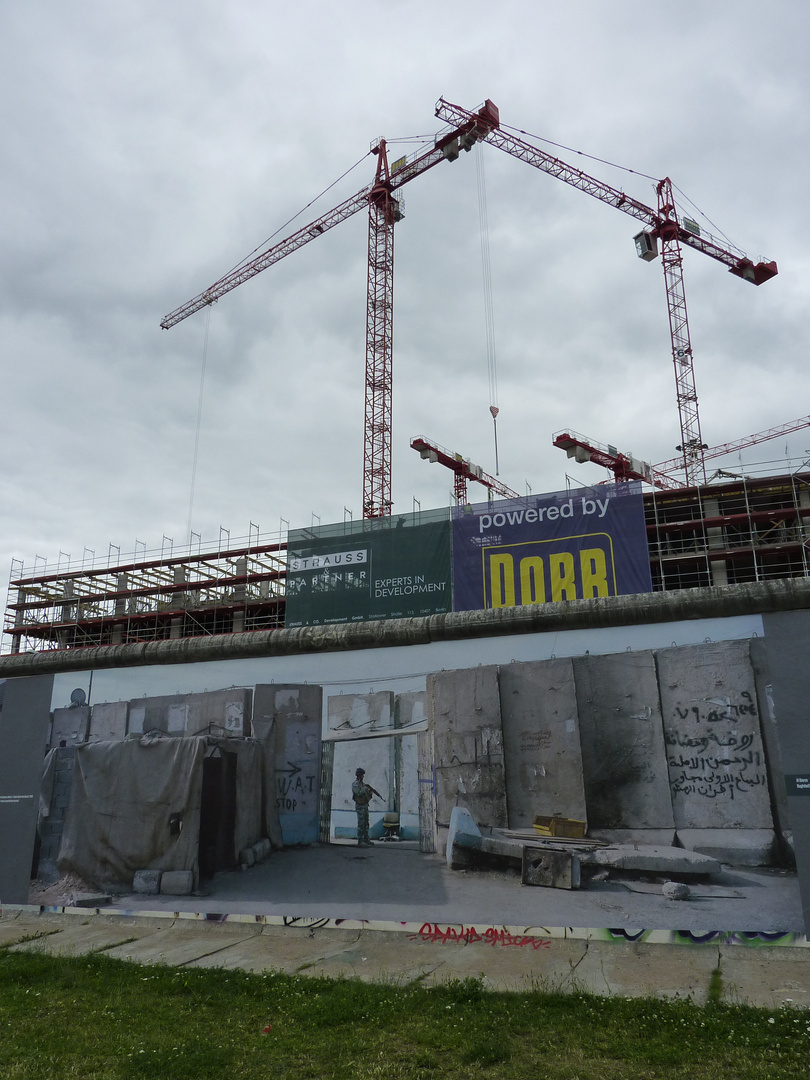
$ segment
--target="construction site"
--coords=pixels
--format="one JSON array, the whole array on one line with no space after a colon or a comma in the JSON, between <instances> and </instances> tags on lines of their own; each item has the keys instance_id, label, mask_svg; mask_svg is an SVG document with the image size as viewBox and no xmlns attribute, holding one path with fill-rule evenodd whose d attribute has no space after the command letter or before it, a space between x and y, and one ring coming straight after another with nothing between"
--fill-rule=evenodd
<instances>
[{"instance_id":1,"label":"construction site","mask_svg":"<svg viewBox=\"0 0 810 1080\"><path fill-rule=\"evenodd\" d=\"M28 764L0 779L8 788L41 790L40 810L18 794L5 801L0 840L26 830L36 850L6 869L14 895L28 889L30 867L52 881L67 872L136 904L196 904L201 880L255 867L285 848L365 844L350 777L359 759L381 788L369 821L373 840L401 842L415 868L421 855L444 857L450 871L495 868L495 893L483 903L454 878L453 918L442 888L428 908L409 907L407 917L494 919L537 928L576 910L581 920L622 919L657 930L710 930L713 919L751 918L757 930L787 931L798 944L810 912L810 891L801 875L810 864L804 719L808 674L797 658L810 636L810 460L761 473L727 464L740 451L810 427L810 415L713 448L703 442L682 271L683 248L706 255L745 284L760 286L778 275L775 261L754 261L679 211L669 177L657 182L657 205L648 206L506 130L491 100L471 111L440 99L435 115L446 125L427 150L389 162L385 139L374 142L374 182L283 240L262 249L161 321L166 330L225 297L230 291L363 210L369 221L362 519L232 538L224 528L217 543L134 551L13 563L3 629L0 720ZM653 464L567 428L548 435L582 473L552 492L520 494L471 460L424 435L410 441L413 451L454 475L451 505L404 514L392 512L393 237L404 185L484 142L634 219L636 255L663 267L680 437L677 457ZM502 877L505 866L539 889L510 898ZM633 905L598 895L607 881L637 896ZM230 884L222 894L238 903L259 903ZM305 893L314 915L333 900ZM497 459L498 405L490 404ZM677 908L673 897L706 902Z\"/></svg>"},{"instance_id":2,"label":"construction site","mask_svg":"<svg viewBox=\"0 0 810 1080\"><path fill-rule=\"evenodd\" d=\"M711 235L677 208L670 178L657 183L658 205L651 207L537 147L501 124L498 107L489 100L471 112L440 98L435 115L446 124L427 151L389 161L385 138L371 144L377 168L373 183L278 243L267 246L162 320L166 330L223 298L227 293L363 210L369 216L362 530L377 531L392 514L391 477L394 226L403 217L402 188L438 164L453 162L483 142L632 217L641 228L634 238L637 257L648 262L660 259L664 274L681 441L675 458L653 465L568 429L553 434L553 444L578 463L591 462L605 470L597 480L583 470L583 485L637 481L645 487L644 512L652 590L668 591L808 576L808 516L810 512L810 466L763 476L707 469L707 462L725 463L741 450L810 427L808 416L711 449L703 442L682 271L682 248L701 252L741 279L758 287L778 274L775 261L755 261ZM288 535L283 530L264 535L252 524L248 536L232 542L225 528L216 544L200 541L178 549L165 539L160 551L137 550L125 556L112 544L103 558L85 549L80 565L61 552L55 564L38 556L32 565L13 560L0 651L14 654L280 629L286 625ZM460 454L422 436L410 443L421 456L452 471L455 507L475 502L473 487L489 500L520 499L519 494ZM497 454L497 405L490 404ZM345 534L357 535L357 522Z\"/></svg>"}]
</instances>

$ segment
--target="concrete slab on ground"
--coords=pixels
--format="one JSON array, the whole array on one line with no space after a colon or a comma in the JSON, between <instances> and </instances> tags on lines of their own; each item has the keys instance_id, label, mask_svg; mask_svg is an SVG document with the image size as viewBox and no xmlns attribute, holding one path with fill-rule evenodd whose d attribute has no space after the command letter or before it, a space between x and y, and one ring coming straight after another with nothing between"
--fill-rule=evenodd
<instances>
[{"instance_id":1,"label":"concrete slab on ground","mask_svg":"<svg viewBox=\"0 0 810 1080\"><path fill-rule=\"evenodd\" d=\"M744 829L678 829L677 834L679 841L685 849L708 855L720 862L737 866L765 866L772 865L776 842L775 832L771 829Z\"/></svg>"},{"instance_id":2,"label":"concrete slab on ground","mask_svg":"<svg viewBox=\"0 0 810 1080\"><path fill-rule=\"evenodd\" d=\"M39 911L32 907L0 910L0 942L32 938L45 942L61 938L75 955L103 952L121 959L180 966L237 968L254 972L275 970L306 975L356 978L399 985L418 979L425 985L438 985L454 979L479 978L492 990L583 990L606 996L689 997L704 1003L713 970L720 968L724 1000L777 1008L784 1004L810 1008L810 948L784 945L695 943L599 940L597 931L576 931L522 934L491 927L432 925L385 929L290 926L242 921L230 924L197 918L133 917L124 913L107 916L73 909L60 914ZM138 938L126 945L103 947L123 934Z\"/></svg>"}]
</instances>

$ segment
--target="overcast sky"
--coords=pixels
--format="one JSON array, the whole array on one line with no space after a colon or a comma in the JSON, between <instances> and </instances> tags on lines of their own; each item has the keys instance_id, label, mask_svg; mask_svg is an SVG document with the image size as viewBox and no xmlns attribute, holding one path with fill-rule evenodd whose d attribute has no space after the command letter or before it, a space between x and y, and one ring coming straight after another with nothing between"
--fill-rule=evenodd
<instances>
[{"instance_id":1,"label":"overcast sky","mask_svg":"<svg viewBox=\"0 0 810 1080\"><path fill-rule=\"evenodd\" d=\"M684 270L704 440L714 446L809 413L807 218L810 8L796 0L489 2L202 0L39 0L0 6L0 230L3 461L0 572L5 580L12 559L72 557L188 543L188 523L206 541L247 535L251 522L264 532L361 515L367 220L362 213L232 292L211 310L193 504L191 500L206 311L165 332L160 320L232 267L359 160L360 164L296 223L324 213L374 178L369 142L436 133L435 102L441 96L472 110L488 97L499 106L502 123L569 147L558 155L655 206L653 182L577 155L577 150L656 178L668 175L728 238L754 258L777 259L780 276L756 289L698 252L685 251ZM405 188L405 217L395 230L393 509L447 505L453 477L408 448L411 436L424 434L494 472L476 155L483 154L497 364L501 479L521 493L598 482L605 474L593 465L575 465L551 445L552 433L567 426L654 462L673 456L679 433L662 268L636 259L633 219L486 145L415 180ZM801 459L810 443L810 429L758 448L745 460ZM417 146L393 142L392 158Z\"/></svg>"}]
</instances>

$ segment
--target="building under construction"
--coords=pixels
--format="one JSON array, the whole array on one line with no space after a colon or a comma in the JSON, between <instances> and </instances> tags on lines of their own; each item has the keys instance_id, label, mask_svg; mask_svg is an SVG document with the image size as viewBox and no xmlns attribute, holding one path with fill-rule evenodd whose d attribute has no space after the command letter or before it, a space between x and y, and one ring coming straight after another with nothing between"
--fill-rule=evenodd
<instances>
[{"instance_id":1,"label":"building under construction","mask_svg":"<svg viewBox=\"0 0 810 1080\"><path fill-rule=\"evenodd\" d=\"M284 628L288 540L285 535L264 538L254 534L250 542L218 545L211 551L199 545L196 551L142 553L125 561L107 556L105 564L37 566L33 570L16 561L12 568L4 629L3 651L15 653L135 643ZM654 490L643 495L653 590L666 591L733 585L784 578L807 577L810 560L810 470L765 478L742 478L704 486L667 491Z\"/></svg>"}]
</instances>

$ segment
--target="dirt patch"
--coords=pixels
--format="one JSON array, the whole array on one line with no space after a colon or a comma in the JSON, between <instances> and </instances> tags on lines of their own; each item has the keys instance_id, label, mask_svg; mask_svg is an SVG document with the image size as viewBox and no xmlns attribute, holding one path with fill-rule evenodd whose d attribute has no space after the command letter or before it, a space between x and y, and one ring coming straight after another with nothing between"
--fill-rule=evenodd
<instances>
[{"instance_id":1,"label":"dirt patch","mask_svg":"<svg viewBox=\"0 0 810 1080\"><path fill-rule=\"evenodd\" d=\"M81 906L81 902L87 898L106 894L76 874L66 874L55 883L48 885L37 879L31 881L29 891L28 903L35 906L60 907Z\"/></svg>"}]
</instances>

